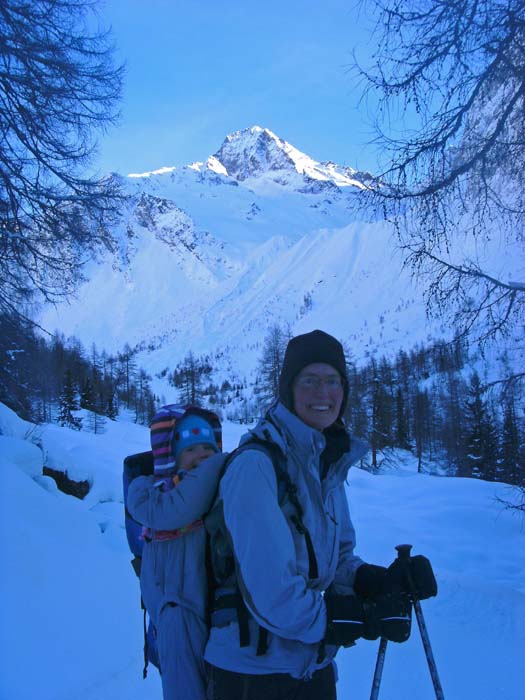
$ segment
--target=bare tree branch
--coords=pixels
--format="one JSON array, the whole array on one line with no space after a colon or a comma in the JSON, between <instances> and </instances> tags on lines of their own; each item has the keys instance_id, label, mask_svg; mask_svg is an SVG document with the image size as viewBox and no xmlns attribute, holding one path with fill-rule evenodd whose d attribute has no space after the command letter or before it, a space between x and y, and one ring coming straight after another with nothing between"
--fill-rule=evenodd
<instances>
[{"instance_id":1,"label":"bare tree branch","mask_svg":"<svg viewBox=\"0 0 525 700\"><path fill-rule=\"evenodd\" d=\"M375 0L377 46L372 67L354 66L365 83L364 97L379 96L376 143L382 145L388 161L382 175L360 194L361 205L380 211L394 226L407 265L425 284L428 313L451 316L456 332L476 340L488 341L503 337L514 338L525 326L525 283L501 280L500 268L508 269L508 280L525 277L525 0ZM402 116L392 125L392 113ZM491 266L493 256L501 258Z\"/></svg>"},{"instance_id":2,"label":"bare tree branch","mask_svg":"<svg viewBox=\"0 0 525 700\"><path fill-rule=\"evenodd\" d=\"M117 179L88 177L84 173L96 148L95 133L117 120L116 106L120 97L123 69L114 65L112 44L108 32L91 33L86 22L97 4L89 0L4 0L0 4L0 312L12 313L33 300L57 301L69 295L82 278L81 268L89 257L114 246L111 229L117 218L121 197Z\"/></svg>"}]
</instances>

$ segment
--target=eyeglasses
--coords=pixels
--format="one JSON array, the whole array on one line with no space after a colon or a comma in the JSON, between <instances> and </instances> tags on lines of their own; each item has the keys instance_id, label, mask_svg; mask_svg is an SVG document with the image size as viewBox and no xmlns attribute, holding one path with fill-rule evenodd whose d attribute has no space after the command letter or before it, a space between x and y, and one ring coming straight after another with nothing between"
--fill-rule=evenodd
<instances>
[{"instance_id":1,"label":"eyeglasses","mask_svg":"<svg viewBox=\"0 0 525 700\"><path fill-rule=\"evenodd\" d=\"M297 378L296 385L305 389L318 389L323 385L330 390L341 389L343 384L341 378L338 376L321 377L314 375L304 375Z\"/></svg>"}]
</instances>

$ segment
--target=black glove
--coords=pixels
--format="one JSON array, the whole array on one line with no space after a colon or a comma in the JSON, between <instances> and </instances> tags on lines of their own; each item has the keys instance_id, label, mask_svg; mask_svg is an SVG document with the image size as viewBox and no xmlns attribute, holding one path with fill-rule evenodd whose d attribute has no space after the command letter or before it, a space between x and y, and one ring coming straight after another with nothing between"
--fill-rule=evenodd
<instances>
[{"instance_id":1,"label":"black glove","mask_svg":"<svg viewBox=\"0 0 525 700\"><path fill-rule=\"evenodd\" d=\"M353 586L354 592L358 595L364 598L369 598L373 599L380 595L384 592L384 587L383 583L387 571L386 567L369 564L363 564L357 569Z\"/></svg>"},{"instance_id":2,"label":"black glove","mask_svg":"<svg viewBox=\"0 0 525 700\"><path fill-rule=\"evenodd\" d=\"M324 643L346 646L351 646L361 637L368 640L374 640L381 636L383 621L375 603L369 600L363 600L357 596L347 595L327 594L325 598L327 613L327 625ZM386 614L391 615L391 607L385 607Z\"/></svg>"},{"instance_id":3,"label":"black glove","mask_svg":"<svg viewBox=\"0 0 525 700\"><path fill-rule=\"evenodd\" d=\"M383 583L383 589L384 593L414 593L418 600L422 600L437 595L437 583L429 560L420 554L405 560L397 558L388 568L384 576ZM414 591L411 590L410 581L410 576L414 585Z\"/></svg>"},{"instance_id":4,"label":"black glove","mask_svg":"<svg viewBox=\"0 0 525 700\"><path fill-rule=\"evenodd\" d=\"M411 621L411 604L410 597L403 593L379 596L376 601L368 600L362 600L356 596L331 594L324 597L327 611L327 626L324 640L326 644L332 644L342 646L351 646L360 638L374 640L382 636L392 641L399 642L405 641L410 637Z\"/></svg>"},{"instance_id":5,"label":"black glove","mask_svg":"<svg viewBox=\"0 0 525 700\"><path fill-rule=\"evenodd\" d=\"M378 623L381 636L391 641L400 643L408 640L411 630L411 618L412 606L410 596L404 593L381 595L374 603L375 613Z\"/></svg>"},{"instance_id":6,"label":"black glove","mask_svg":"<svg viewBox=\"0 0 525 700\"><path fill-rule=\"evenodd\" d=\"M362 603L356 596L331 594L324 597L327 615L327 626L324 640L326 644L331 644L341 646L350 646L354 644L356 640L362 636L364 624L364 612Z\"/></svg>"}]
</instances>

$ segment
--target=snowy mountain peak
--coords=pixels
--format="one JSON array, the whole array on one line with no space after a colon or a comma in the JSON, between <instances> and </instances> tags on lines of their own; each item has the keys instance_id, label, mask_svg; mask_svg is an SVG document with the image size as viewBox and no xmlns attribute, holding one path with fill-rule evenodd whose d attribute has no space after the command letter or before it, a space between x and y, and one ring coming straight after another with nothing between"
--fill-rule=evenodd
<instances>
[{"instance_id":1,"label":"snowy mountain peak","mask_svg":"<svg viewBox=\"0 0 525 700\"><path fill-rule=\"evenodd\" d=\"M357 171L350 167L338 165L330 161L319 162L299 150L267 128L253 126L230 134L224 140L219 150L204 162L198 161L192 163L181 170L175 167L162 167L152 171L128 174L128 178L144 182L149 179L154 180L167 175L172 179L186 170L196 172L206 179L210 176L217 183L221 177L229 180L229 184L238 184L246 180L272 181L279 185L289 186L293 190L310 193L318 193L324 189L343 188L356 188L361 189L373 181L373 176L369 173Z\"/></svg>"},{"instance_id":2,"label":"snowy mountain peak","mask_svg":"<svg viewBox=\"0 0 525 700\"><path fill-rule=\"evenodd\" d=\"M255 177L270 171L286 170L303 173L307 162L314 163L309 157L299 151L268 129L257 126L254 126L243 130L234 132L226 137L219 150L214 154L214 158L222 164L230 176L241 181L249 177Z\"/></svg>"},{"instance_id":3,"label":"snowy mountain peak","mask_svg":"<svg viewBox=\"0 0 525 700\"><path fill-rule=\"evenodd\" d=\"M228 135L218 151L208 159L208 168L212 167L210 161L214 163L213 168L217 173L219 163L229 176L239 181L268 175L280 184L291 184L295 182L303 187L305 182L322 181L341 187L352 186L362 188L364 181L372 177L367 173L359 173L351 168L339 166L330 162L320 163L299 150L267 128L254 126Z\"/></svg>"}]
</instances>

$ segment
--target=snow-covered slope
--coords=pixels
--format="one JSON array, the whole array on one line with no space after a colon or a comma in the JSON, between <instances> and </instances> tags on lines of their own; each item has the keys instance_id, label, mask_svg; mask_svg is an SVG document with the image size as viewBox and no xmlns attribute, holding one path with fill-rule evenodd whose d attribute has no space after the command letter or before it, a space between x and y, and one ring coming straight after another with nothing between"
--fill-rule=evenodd
<instances>
[{"instance_id":1,"label":"snow-covered slope","mask_svg":"<svg viewBox=\"0 0 525 700\"><path fill-rule=\"evenodd\" d=\"M153 667L147 680L142 681L142 618L137 581L131 567L123 523L121 468L124 455L148 449L148 430L132 423L107 421L107 432L101 435L81 433L52 425L34 426L19 419L0 403L0 518L4 540L0 584L2 672L0 676L0 698L7 700L138 700L161 698L160 680ZM352 468L347 491L358 538L358 553L366 560L387 565L395 556L394 545L411 541L415 553L424 553L433 561L439 586L439 597L422 603L446 700L517 700L523 696L521 663L525 646L525 534L521 520L502 508L495 498L511 498L508 486L475 480L417 475L413 456L398 451L401 467L378 476ZM429 699L434 696L415 621L410 640L402 645L388 644L381 696L390 700ZM378 643L360 640L355 647L338 653L338 697L362 700L369 697ZM42 464L68 469L71 476L88 479L92 489L83 502L58 492L51 478L42 476ZM226 423L224 427L225 449L236 446L242 427Z\"/></svg>"},{"instance_id":2,"label":"snow-covered slope","mask_svg":"<svg viewBox=\"0 0 525 700\"><path fill-rule=\"evenodd\" d=\"M149 348L138 361L153 373L172 366L190 351L222 354L241 376L249 376L269 324L280 323L299 333L319 326L345 341L358 359L372 349L379 354L426 339L428 332L440 335L440 329L427 327L420 294L403 271L390 232L381 221L366 220L355 205L364 182L372 176L330 163L318 163L266 129L254 127L229 135L217 152L206 161L179 168L169 167L120 179L130 196L117 236L119 244L118 257L90 263L86 270L88 281L80 287L77 301L45 310L41 319L44 326L78 336L88 347L93 342L111 352L121 349L125 342Z\"/></svg>"}]
</instances>

